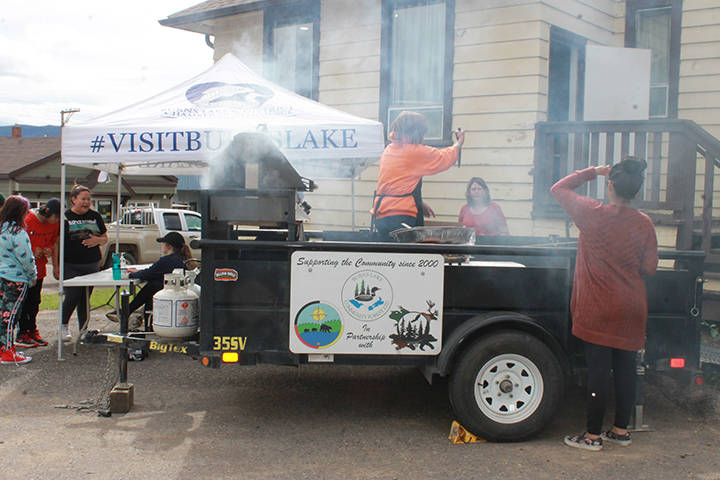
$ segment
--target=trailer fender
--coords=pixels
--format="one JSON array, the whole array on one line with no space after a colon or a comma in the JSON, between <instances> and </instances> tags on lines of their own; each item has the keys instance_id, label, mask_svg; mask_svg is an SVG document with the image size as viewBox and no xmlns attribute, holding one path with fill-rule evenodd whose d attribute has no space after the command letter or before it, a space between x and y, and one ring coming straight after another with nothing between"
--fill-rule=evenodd
<instances>
[{"instance_id":1,"label":"trailer fender","mask_svg":"<svg viewBox=\"0 0 720 480\"><path fill-rule=\"evenodd\" d=\"M443 348L430 370L425 372L427 378L434 374L445 376L450 375L454 363L461 352L472 344L474 339L497 329L522 331L532 334L545 343L557 357L566 376L570 375L570 363L567 354L552 334L544 327L526 315L514 312L490 312L474 316L468 319L455 329L443 343Z\"/></svg>"}]
</instances>

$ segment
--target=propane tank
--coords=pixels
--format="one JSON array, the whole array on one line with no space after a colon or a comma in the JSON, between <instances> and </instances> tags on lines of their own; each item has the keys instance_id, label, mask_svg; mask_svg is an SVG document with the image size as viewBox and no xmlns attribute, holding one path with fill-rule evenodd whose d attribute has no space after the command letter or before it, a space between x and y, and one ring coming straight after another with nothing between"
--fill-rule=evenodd
<instances>
[{"instance_id":1,"label":"propane tank","mask_svg":"<svg viewBox=\"0 0 720 480\"><path fill-rule=\"evenodd\" d=\"M185 272L186 278L186 285L188 289L196 293L200 298L201 292L201 286L196 283L195 281L200 272L200 268L194 268L196 269L189 270Z\"/></svg>"},{"instance_id":2,"label":"propane tank","mask_svg":"<svg viewBox=\"0 0 720 480\"><path fill-rule=\"evenodd\" d=\"M164 276L164 288L153 296L153 329L160 337L177 338L185 338L194 335L198 328L199 306L199 297L195 292L187 288L185 273L180 269Z\"/></svg>"}]
</instances>

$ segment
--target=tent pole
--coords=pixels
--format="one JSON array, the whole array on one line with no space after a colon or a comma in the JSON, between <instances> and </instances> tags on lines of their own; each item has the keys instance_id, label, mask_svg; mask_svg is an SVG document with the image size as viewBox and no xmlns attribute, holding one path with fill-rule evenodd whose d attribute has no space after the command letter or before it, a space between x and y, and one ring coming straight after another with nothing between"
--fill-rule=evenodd
<instances>
[{"instance_id":1,"label":"tent pole","mask_svg":"<svg viewBox=\"0 0 720 480\"><path fill-rule=\"evenodd\" d=\"M122 165L119 165L117 177L118 181L117 194L117 204L116 227L115 253L119 253L120 222L121 216L121 201L122 179Z\"/></svg>"},{"instance_id":2,"label":"tent pole","mask_svg":"<svg viewBox=\"0 0 720 480\"><path fill-rule=\"evenodd\" d=\"M355 212L355 165L353 164L351 171L351 208L352 210L351 214L352 224L352 231L356 231Z\"/></svg>"},{"instance_id":3,"label":"tent pole","mask_svg":"<svg viewBox=\"0 0 720 480\"><path fill-rule=\"evenodd\" d=\"M62 362L63 340L62 332L63 306L63 302L65 294L64 289L64 277L65 269L64 265L65 239L65 214L66 180L66 166L62 161L62 151L61 153L61 169L60 220L60 249L58 262L60 267L59 278L59 313L58 336L58 360Z\"/></svg>"}]
</instances>

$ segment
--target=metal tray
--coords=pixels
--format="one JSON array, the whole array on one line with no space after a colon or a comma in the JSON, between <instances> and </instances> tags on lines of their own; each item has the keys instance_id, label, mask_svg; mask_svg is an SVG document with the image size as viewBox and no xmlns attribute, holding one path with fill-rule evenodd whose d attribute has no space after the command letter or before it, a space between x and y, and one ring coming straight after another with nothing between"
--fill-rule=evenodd
<instances>
[{"instance_id":1,"label":"metal tray","mask_svg":"<svg viewBox=\"0 0 720 480\"><path fill-rule=\"evenodd\" d=\"M416 227L400 229L390 232L390 235L400 243L427 243L450 244L475 244L475 234L474 229L463 227L430 226L426 227L422 227Z\"/></svg>"}]
</instances>

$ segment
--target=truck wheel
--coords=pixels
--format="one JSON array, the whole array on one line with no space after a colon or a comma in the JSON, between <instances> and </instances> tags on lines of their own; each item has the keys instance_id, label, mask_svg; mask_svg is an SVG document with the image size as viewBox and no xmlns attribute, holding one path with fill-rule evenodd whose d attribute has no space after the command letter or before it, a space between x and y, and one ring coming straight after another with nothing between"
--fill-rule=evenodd
<instances>
[{"instance_id":1,"label":"truck wheel","mask_svg":"<svg viewBox=\"0 0 720 480\"><path fill-rule=\"evenodd\" d=\"M557 409L564 387L564 380L561 367L555 355L542 341L527 333L516 331L501 331L482 337L461 354L450 378L449 395L453 409L461 425L474 434L490 441L519 441L536 433L548 423Z\"/></svg>"},{"instance_id":2,"label":"truck wheel","mask_svg":"<svg viewBox=\"0 0 720 480\"><path fill-rule=\"evenodd\" d=\"M135 257L132 253L126 251L122 253L124 253L124 256L128 265L136 265L137 263L137 261Z\"/></svg>"}]
</instances>

